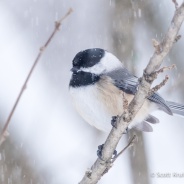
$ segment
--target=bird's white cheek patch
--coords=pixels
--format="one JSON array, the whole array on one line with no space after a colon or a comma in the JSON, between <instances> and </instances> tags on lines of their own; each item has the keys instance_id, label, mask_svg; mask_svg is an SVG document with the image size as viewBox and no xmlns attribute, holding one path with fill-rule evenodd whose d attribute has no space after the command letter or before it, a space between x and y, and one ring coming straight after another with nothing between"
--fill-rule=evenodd
<instances>
[{"instance_id":1,"label":"bird's white cheek patch","mask_svg":"<svg viewBox=\"0 0 184 184\"><path fill-rule=\"evenodd\" d=\"M122 63L112 54L108 52L107 53L106 51L104 56L100 61L100 62L91 67L87 68L81 68L81 71L92 73L96 74L97 75L113 71L114 70L120 68L122 68Z\"/></svg>"}]
</instances>

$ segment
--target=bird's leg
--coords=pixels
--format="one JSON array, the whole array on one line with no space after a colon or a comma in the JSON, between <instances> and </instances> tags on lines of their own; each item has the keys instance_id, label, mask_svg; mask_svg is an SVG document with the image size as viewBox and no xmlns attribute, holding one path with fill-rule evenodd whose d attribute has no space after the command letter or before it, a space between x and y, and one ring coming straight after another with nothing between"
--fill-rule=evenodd
<instances>
[{"instance_id":1,"label":"bird's leg","mask_svg":"<svg viewBox=\"0 0 184 184\"><path fill-rule=\"evenodd\" d=\"M120 116L116 115L118 116L112 116L111 123L112 127L117 128L117 121L119 120ZM128 126L123 134L127 134L129 130Z\"/></svg>"},{"instance_id":2,"label":"bird's leg","mask_svg":"<svg viewBox=\"0 0 184 184\"><path fill-rule=\"evenodd\" d=\"M97 155L99 159L103 160L102 157L102 149L103 151L104 144L98 146ZM117 152L118 151L114 150L112 159L117 156Z\"/></svg>"},{"instance_id":3,"label":"bird's leg","mask_svg":"<svg viewBox=\"0 0 184 184\"><path fill-rule=\"evenodd\" d=\"M102 160L101 156L102 158L102 152L104 144L98 146L97 154L98 158Z\"/></svg>"},{"instance_id":4,"label":"bird's leg","mask_svg":"<svg viewBox=\"0 0 184 184\"><path fill-rule=\"evenodd\" d=\"M112 116L111 123L111 125L115 128L117 128L117 121L119 118L118 114L117 116Z\"/></svg>"}]
</instances>

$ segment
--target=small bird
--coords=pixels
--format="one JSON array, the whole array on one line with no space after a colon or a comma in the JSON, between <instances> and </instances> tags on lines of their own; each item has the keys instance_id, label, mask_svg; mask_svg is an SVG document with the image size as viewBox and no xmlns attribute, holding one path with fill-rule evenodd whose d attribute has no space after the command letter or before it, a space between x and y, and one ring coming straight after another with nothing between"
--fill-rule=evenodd
<instances>
[{"instance_id":1,"label":"small bird","mask_svg":"<svg viewBox=\"0 0 184 184\"><path fill-rule=\"evenodd\" d=\"M139 82L137 77L131 74L115 56L109 52L100 48L91 48L77 53L73 60L72 76L69 85L69 91L71 95L73 103L76 108L78 112L86 122L93 126L102 131L109 132L111 128L111 123L112 117L120 116L124 112L123 105L123 98L127 98L129 104L136 93L138 89ZM140 131L149 132L153 131L151 124L155 124L159 122L157 118L151 115L150 113L156 110L160 110L170 115L176 114L184 116L184 105L164 100L158 93L155 93L151 96L147 97L143 105L127 128L130 129L134 128Z\"/></svg>"}]
</instances>

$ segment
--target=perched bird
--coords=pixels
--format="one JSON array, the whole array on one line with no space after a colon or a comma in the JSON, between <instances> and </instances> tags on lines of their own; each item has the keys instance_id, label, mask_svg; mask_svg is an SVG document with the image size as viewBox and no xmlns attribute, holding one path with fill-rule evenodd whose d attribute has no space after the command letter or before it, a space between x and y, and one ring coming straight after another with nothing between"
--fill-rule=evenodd
<instances>
[{"instance_id":1,"label":"perched bird","mask_svg":"<svg viewBox=\"0 0 184 184\"><path fill-rule=\"evenodd\" d=\"M138 89L139 82L137 77L131 74L115 56L109 52L105 50L98 48L94 48L92 49L88 49L80 52L74 57L73 61L72 76L69 85L69 90L74 104L78 112L86 122L100 130L107 132L109 132L111 128L111 120L113 116L121 115L123 112L123 92L125 97L128 101L130 103ZM154 124L160 122L157 118L149 114L156 110L161 110L170 115L177 114L184 116L184 105L164 100L158 93L154 93L154 94L146 99L143 105L136 115L132 122L129 125L128 129L134 128L145 132L149 132L153 131L152 127L149 123Z\"/></svg>"}]
</instances>

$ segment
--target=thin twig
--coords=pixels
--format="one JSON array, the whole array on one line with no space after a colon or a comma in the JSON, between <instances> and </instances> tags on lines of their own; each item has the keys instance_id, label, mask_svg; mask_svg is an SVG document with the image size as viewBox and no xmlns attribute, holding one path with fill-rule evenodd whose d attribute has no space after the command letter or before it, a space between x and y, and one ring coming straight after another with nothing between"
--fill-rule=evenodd
<instances>
[{"instance_id":1,"label":"thin twig","mask_svg":"<svg viewBox=\"0 0 184 184\"><path fill-rule=\"evenodd\" d=\"M178 4L176 0L172 0L172 1L174 4L176 9L178 9Z\"/></svg>"},{"instance_id":2,"label":"thin twig","mask_svg":"<svg viewBox=\"0 0 184 184\"><path fill-rule=\"evenodd\" d=\"M118 121L120 122L121 118L124 118L125 122L128 118L129 120L128 108L128 104L129 106L128 101L125 96L125 94L123 91L123 114L119 117Z\"/></svg>"},{"instance_id":3,"label":"thin twig","mask_svg":"<svg viewBox=\"0 0 184 184\"><path fill-rule=\"evenodd\" d=\"M152 94L156 92L162 87L166 84L169 79L168 75L166 75L164 80L159 84L154 87L148 92L148 96L154 95ZM174 64L170 66L163 67L156 71L151 74L153 77L153 74L156 79L157 77L160 73L166 72L164 71L170 70L176 68L176 65Z\"/></svg>"},{"instance_id":4,"label":"thin twig","mask_svg":"<svg viewBox=\"0 0 184 184\"><path fill-rule=\"evenodd\" d=\"M112 163L114 163L115 162L117 158L119 158L120 155L124 153L124 151L128 149L129 147L133 146L133 145L135 142L137 138L137 137L135 134L129 142L128 142L127 146L122 149L124 150L122 150L113 158Z\"/></svg>"},{"instance_id":5,"label":"thin twig","mask_svg":"<svg viewBox=\"0 0 184 184\"><path fill-rule=\"evenodd\" d=\"M150 74L147 74L145 70L144 71L144 77L147 82L152 83L154 79L155 80L159 74L165 72L166 70L170 70L176 68L176 66L174 63L173 65L165 67L160 68L160 69L155 71ZM140 81L138 82L141 82L142 78L138 80ZM157 52L156 50L155 52Z\"/></svg>"},{"instance_id":6,"label":"thin twig","mask_svg":"<svg viewBox=\"0 0 184 184\"><path fill-rule=\"evenodd\" d=\"M157 75L166 71L169 70L176 68L176 65L174 64L170 66L163 67L160 69L154 72L157 74Z\"/></svg>"},{"instance_id":7,"label":"thin twig","mask_svg":"<svg viewBox=\"0 0 184 184\"><path fill-rule=\"evenodd\" d=\"M170 76L166 75L164 80L159 84L154 87L149 91L148 96L152 96L153 94L154 93L158 91L160 88L161 90L161 86L162 87L166 84L169 79L169 77Z\"/></svg>"},{"instance_id":8,"label":"thin twig","mask_svg":"<svg viewBox=\"0 0 184 184\"><path fill-rule=\"evenodd\" d=\"M26 89L27 84L34 70L42 55L45 50L49 44L56 33L59 29L63 20L67 18L72 12L73 10L70 8L63 18L62 18L58 21L55 23L55 27L54 30L44 45L44 46L41 47L39 52L32 66L24 83L20 91L18 96L12 109L2 130L0 137L0 146L3 143L7 136L7 129L10 123L10 121L19 102L25 89Z\"/></svg>"},{"instance_id":9,"label":"thin twig","mask_svg":"<svg viewBox=\"0 0 184 184\"><path fill-rule=\"evenodd\" d=\"M128 101L125 96L125 93L123 91L123 109L124 111L128 109Z\"/></svg>"}]
</instances>

